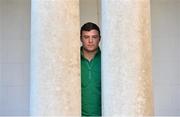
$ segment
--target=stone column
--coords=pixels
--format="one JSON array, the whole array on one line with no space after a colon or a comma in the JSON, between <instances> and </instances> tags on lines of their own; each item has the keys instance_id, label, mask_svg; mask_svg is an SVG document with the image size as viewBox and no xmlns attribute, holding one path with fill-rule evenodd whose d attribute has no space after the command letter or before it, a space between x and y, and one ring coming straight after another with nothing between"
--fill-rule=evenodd
<instances>
[{"instance_id":1,"label":"stone column","mask_svg":"<svg viewBox=\"0 0 180 117\"><path fill-rule=\"evenodd\" d=\"M79 0L32 0L32 13L31 17L32 21L31 26L32 26L31 43L31 85L30 108L30 115L43 116L81 116L81 111L80 86L80 45L79 32L80 28L79 17Z\"/></svg>"},{"instance_id":2,"label":"stone column","mask_svg":"<svg viewBox=\"0 0 180 117\"><path fill-rule=\"evenodd\" d=\"M152 87L152 83L151 76L152 78L151 61L151 47L150 24L150 0L102 0L102 75L103 105L103 115L108 116L116 116L114 115L123 116L133 116L133 117L141 115L144 116L149 115L153 115Z\"/></svg>"}]
</instances>

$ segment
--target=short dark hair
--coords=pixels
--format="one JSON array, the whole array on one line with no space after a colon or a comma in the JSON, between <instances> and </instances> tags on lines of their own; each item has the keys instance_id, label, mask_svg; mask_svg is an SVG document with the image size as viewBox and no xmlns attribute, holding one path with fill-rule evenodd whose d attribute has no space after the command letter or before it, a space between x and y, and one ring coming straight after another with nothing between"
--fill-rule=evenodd
<instances>
[{"instance_id":1,"label":"short dark hair","mask_svg":"<svg viewBox=\"0 0 180 117\"><path fill-rule=\"evenodd\" d=\"M101 36L100 33L100 29L96 24L91 22L88 22L84 24L81 28L80 34L82 37L82 31L89 31L93 30L93 29L98 31L99 35L100 36Z\"/></svg>"}]
</instances>

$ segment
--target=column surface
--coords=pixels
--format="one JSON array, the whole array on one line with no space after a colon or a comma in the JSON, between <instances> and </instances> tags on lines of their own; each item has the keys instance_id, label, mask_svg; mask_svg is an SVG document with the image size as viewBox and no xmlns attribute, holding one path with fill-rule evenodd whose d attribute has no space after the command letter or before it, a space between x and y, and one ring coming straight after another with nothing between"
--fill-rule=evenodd
<instances>
[{"instance_id":1,"label":"column surface","mask_svg":"<svg viewBox=\"0 0 180 117\"><path fill-rule=\"evenodd\" d=\"M149 115L153 115L152 87L152 81L151 79L152 75L151 64L151 47L150 24L150 0L102 0L102 75L103 105L103 115L108 116L118 115L133 116L137 116L142 115L144 116Z\"/></svg>"},{"instance_id":2,"label":"column surface","mask_svg":"<svg viewBox=\"0 0 180 117\"><path fill-rule=\"evenodd\" d=\"M79 25L79 0L32 0L32 4L31 27L32 25L31 34L31 86L30 109L30 115L51 116L80 116L81 114L80 110L81 105L80 92L80 52Z\"/></svg>"}]
</instances>

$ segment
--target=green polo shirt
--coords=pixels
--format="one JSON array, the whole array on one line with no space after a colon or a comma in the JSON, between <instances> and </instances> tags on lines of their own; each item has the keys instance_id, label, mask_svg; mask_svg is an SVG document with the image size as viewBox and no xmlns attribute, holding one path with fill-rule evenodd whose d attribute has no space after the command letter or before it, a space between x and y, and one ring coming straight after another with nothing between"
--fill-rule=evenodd
<instances>
[{"instance_id":1,"label":"green polo shirt","mask_svg":"<svg viewBox=\"0 0 180 117\"><path fill-rule=\"evenodd\" d=\"M94 58L90 61L89 61L83 56L82 47L81 50L81 98L82 112L82 116L101 116L101 52L99 48Z\"/></svg>"}]
</instances>

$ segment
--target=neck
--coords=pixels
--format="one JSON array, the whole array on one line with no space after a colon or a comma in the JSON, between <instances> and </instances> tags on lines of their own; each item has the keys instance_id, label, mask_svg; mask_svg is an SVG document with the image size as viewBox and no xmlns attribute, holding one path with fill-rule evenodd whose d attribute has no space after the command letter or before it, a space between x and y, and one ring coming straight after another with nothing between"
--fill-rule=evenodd
<instances>
[{"instance_id":1,"label":"neck","mask_svg":"<svg viewBox=\"0 0 180 117\"><path fill-rule=\"evenodd\" d=\"M96 51L91 52L87 51L88 50L83 49L83 53L84 57L90 61L92 60L97 52L98 49L94 50Z\"/></svg>"}]
</instances>

